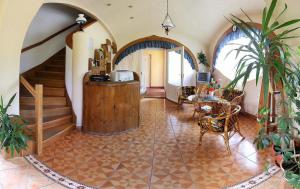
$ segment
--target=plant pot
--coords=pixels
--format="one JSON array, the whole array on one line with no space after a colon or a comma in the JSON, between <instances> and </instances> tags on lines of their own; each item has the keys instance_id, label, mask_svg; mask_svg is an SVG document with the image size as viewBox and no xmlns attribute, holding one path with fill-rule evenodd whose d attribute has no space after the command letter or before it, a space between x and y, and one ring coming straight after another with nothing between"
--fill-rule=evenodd
<instances>
[{"instance_id":1,"label":"plant pot","mask_svg":"<svg viewBox=\"0 0 300 189\"><path fill-rule=\"evenodd\" d=\"M274 144L272 147L273 150L272 150L275 161L275 164L278 166L280 166L280 162L281 164L283 157L282 159L282 154L278 154L278 153L275 149Z\"/></svg>"},{"instance_id":2,"label":"plant pot","mask_svg":"<svg viewBox=\"0 0 300 189\"><path fill-rule=\"evenodd\" d=\"M290 167L293 167L297 164L294 162L289 163L291 164L284 164L283 158L280 163L280 167L282 171L284 174L283 179L281 183L281 187L279 188L284 189L294 189L294 187L289 184L287 179L285 177L285 173L287 169L291 170ZM292 169L292 171L297 172L294 174L300 174L300 170L296 168L297 169Z\"/></svg>"},{"instance_id":3,"label":"plant pot","mask_svg":"<svg viewBox=\"0 0 300 189\"><path fill-rule=\"evenodd\" d=\"M28 141L27 145L28 145L26 149L20 151L22 152L19 153L15 151L14 153L14 157L11 157L10 149L7 153L3 148L0 152L0 156L2 156L5 160L10 159L18 157L23 157L27 155L35 153L35 143L32 141Z\"/></svg>"}]
</instances>

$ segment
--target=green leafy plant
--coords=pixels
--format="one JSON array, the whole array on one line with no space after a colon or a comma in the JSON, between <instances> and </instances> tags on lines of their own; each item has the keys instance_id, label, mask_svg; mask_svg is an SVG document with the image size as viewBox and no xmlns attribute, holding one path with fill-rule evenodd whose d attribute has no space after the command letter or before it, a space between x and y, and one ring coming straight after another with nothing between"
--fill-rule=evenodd
<instances>
[{"instance_id":1,"label":"green leafy plant","mask_svg":"<svg viewBox=\"0 0 300 189\"><path fill-rule=\"evenodd\" d=\"M296 188L300 188L300 161L297 157L295 148L292 144L297 138L300 133L299 129L295 125L295 123L300 123L300 103L299 99L300 83L300 78L299 65L295 63L291 60L292 55L297 55L297 52L287 44L287 40L299 38L300 37L294 34L300 27L296 24L300 23L300 19L289 20L282 23L279 21L282 16L287 10L287 4L277 17L274 13L278 0L272 0L271 5L263 9L262 18L261 29L254 29L253 20L242 10L248 20L243 20L233 15L228 20L245 34L250 40L249 44L244 45L240 44L230 44L237 47L229 53L236 53L236 58L243 55L239 61L237 66L235 79L226 88L233 88L241 81L244 88L251 73L254 72L256 76L256 85L261 77L262 79L264 102L263 107L259 112L259 117L258 122L262 126L255 141L258 149L263 149L273 145L276 151L283 155L283 163L293 163L291 169L285 171L285 176L289 183ZM276 85L283 85L283 92L281 102L285 110L280 116L276 127L276 131L272 132L267 128L274 127L270 124L270 115L276 115L271 111L273 106L268 95L274 95L274 91L277 90ZM292 108L294 104L298 108Z\"/></svg>"},{"instance_id":2,"label":"green leafy plant","mask_svg":"<svg viewBox=\"0 0 300 189\"><path fill-rule=\"evenodd\" d=\"M199 54L198 52L198 56L197 56L200 63L201 64L202 64L207 67L211 67L210 66L208 62L207 58L203 51L202 50Z\"/></svg>"},{"instance_id":3,"label":"green leafy plant","mask_svg":"<svg viewBox=\"0 0 300 189\"><path fill-rule=\"evenodd\" d=\"M0 107L0 147L1 151L3 148L8 154L10 151L11 157L14 157L15 150L18 153L27 148L27 144L28 138L24 133L24 129L26 125L26 121L21 118L20 116L16 115L9 115L7 112L9 108L14 100L16 96L16 94L12 96L7 105L4 105L3 99L1 96Z\"/></svg>"}]
</instances>

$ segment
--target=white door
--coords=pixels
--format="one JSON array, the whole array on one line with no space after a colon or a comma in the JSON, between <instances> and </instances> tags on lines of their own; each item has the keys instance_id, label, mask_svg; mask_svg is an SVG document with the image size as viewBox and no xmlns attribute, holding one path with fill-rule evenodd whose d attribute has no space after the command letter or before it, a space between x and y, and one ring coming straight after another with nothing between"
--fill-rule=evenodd
<instances>
[{"instance_id":1,"label":"white door","mask_svg":"<svg viewBox=\"0 0 300 189\"><path fill-rule=\"evenodd\" d=\"M166 88L165 86L166 94L166 98L172 101L177 103L178 99L178 91L179 87L183 86L183 80L184 74L183 76L184 52L184 47L178 47L176 48L167 50L167 69Z\"/></svg>"},{"instance_id":2,"label":"white door","mask_svg":"<svg viewBox=\"0 0 300 189\"><path fill-rule=\"evenodd\" d=\"M142 59L140 73L141 90L141 94L145 93L147 89L150 85L150 56L147 54L143 54L142 57Z\"/></svg>"}]
</instances>

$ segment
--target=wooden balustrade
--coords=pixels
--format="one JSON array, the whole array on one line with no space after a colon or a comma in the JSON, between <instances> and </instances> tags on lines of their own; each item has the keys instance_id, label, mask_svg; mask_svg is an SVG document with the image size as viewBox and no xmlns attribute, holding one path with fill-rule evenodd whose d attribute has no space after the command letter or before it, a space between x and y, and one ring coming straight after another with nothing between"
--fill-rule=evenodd
<instances>
[{"instance_id":1,"label":"wooden balustrade","mask_svg":"<svg viewBox=\"0 0 300 189\"><path fill-rule=\"evenodd\" d=\"M23 76L20 76L20 81L23 86L29 91L34 98L35 104L35 118L36 144L36 151L37 155L41 155L42 154L43 140L43 97L43 85L39 84L36 84L34 88Z\"/></svg>"}]
</instances>

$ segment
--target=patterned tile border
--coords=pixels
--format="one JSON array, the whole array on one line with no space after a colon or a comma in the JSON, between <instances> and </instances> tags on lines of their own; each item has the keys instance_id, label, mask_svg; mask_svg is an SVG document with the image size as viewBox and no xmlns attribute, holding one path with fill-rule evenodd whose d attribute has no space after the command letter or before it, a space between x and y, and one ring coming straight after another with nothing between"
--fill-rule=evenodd
<instances>
[{"instance_id":1,"label":"patterned tile border","mask_svg":"<svg viewBox=\"0 0 300 189\"><path fill-rule=\"evenodd\" d=\"M272 166L266 171L245 181L239 184L232 186L224 188L225 189L252 189L252 188L261 184L272 177L274 175L280 171L280 168L278 166L274 165L275 166Z\"/></svg>"},{"instance_id":2,"label":"patterned tile border","mask_svg":"<svg viewBox=\"0 0 300 189\"><path fill-rule=\"evenodd\" d=\"M71 189L95 189L74 181L68 178L63 176L56 172L52 170L48 167L42 163L33 156L31 155L27 155L29 156L25 156L25 159L38 170L46 176L59 184L60 184L65 187Z\"/></svg>"},{"instance_id":3,"label":"patterned tile border","mask_svg":"<svg viewBox=\"0 0 300 189\"><path fill-rule=\"evenodd\" d=\"M72 189L96 189L85 185L72 180L64 176L63 176L56 172L52 170L34 157L35 156L29 155L25 157L26 160L42 173L49 178L67 188ZM224 188L225 189L251 189L256 186L257 186L262 183L269 179L278 172L280 171L280 168L274 165L275 166L272 166L266 171L241 183L236 185Z\"/></svg>"}]
</instances>

